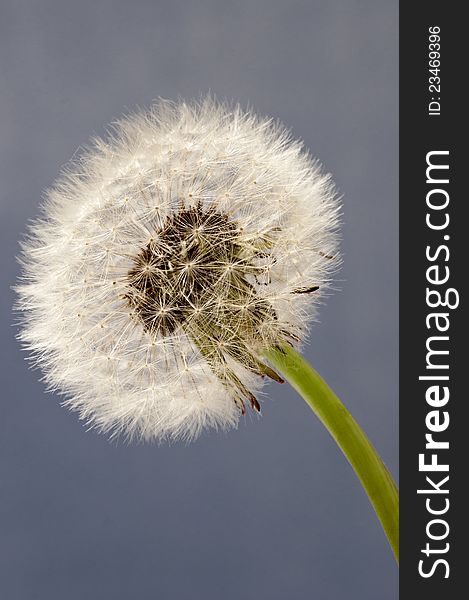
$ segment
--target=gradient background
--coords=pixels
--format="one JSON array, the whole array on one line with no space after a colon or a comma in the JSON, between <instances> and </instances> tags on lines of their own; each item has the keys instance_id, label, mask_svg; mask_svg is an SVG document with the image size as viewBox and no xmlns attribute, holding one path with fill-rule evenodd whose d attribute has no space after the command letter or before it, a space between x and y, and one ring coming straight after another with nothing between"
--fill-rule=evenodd
<instances>
[{"instance_id":1,"label":"gradient background","mask_svg":"<svg viewBox=\"0 0 469 600\"><path fill-rule=\"evenodd\" d=\"M397 568L381 528L351 468L305 404L288 387L270 386L261 419L248 416L238 430L227 434L207 433L192 446L118 445L82 427L75 416L60 407L57 397L45 393L37 372L29 371L14 337L11 312L19 238L29 219L37 216L42 190L52 183L63 163L93 134L103 134L104 125L135 105L148 105L156 96L190 98L211 90L220 97L233 98L284 121L332 173L344 197L343 266L337 285L342 289L330 298L313 330L308 356L363 426L393 472L397 476L398 224L398 0L334 1L258 0L126 1L1 0L0 39L1 332L2 402L0 431L0 596L6 600L114 600L135 599L274 600L313 598L321 600L388 600L397 598Z\"/></svg>"}]
</instances>

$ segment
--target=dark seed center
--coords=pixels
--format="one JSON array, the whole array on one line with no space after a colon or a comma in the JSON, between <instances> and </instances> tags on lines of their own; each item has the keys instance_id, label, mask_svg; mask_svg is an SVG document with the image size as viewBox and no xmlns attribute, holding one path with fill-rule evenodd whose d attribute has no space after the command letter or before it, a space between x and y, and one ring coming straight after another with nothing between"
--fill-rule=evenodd
<instances>
[{"instance_id":1,"label":"dark seed center","mask_svg":"<svg viewBox=\"0 0 469 600\"><path fill-rule=\"evenodd\" d=\"M134 258L134 267L128 272L129 288L127 298L141 320L145 329L152 334L169 335L188 320L214 308L216 298L228 299L232 294L227 289L236 279L243 280L245 267L242 255L243 251L236 225L224 214L211 210L204 211L200 205L169 215L160 231L155 233L155 238ZM238 301L245 295L247 303L256 292L245 280L240 285L238 281L233 299Z\"/></svg>"},{"instance_id":2,"label":"dark seed center","mask_svg":"<svg viewBox=\"0 0 469 600\"><path fill-rule=\"evenodd\" d=\"M134 264L128 275L127 300L141 321L145 330L152 335L166 337L181 327L198 348L212 370L227 385L234 386L238 392L237 401L244 412L244 398L255 408L260 409L259 403L228 365L228 358L233 359L254 373L281 381L278 375L258 359L254 349L256 341L266 340L265 328L275 331L277 324L276 313L267 301L257 296L255 288L248 280L249 275L255 278L263 271L258 265L258 257L266 257L266 248L259 241L259 249L252 243L244 244L238 226L225 215L212 209L204 210L199 204L168 216L162 227L134 259Z\"/></svg>"}]
</instances>

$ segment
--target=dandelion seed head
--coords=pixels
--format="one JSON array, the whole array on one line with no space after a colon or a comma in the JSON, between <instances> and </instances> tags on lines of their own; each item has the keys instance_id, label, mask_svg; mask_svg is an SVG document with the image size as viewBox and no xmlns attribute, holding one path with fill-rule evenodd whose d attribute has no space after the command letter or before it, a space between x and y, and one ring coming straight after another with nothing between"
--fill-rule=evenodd
<instances>
[{"instance_id":1,"label":"dandelion seed head","mask_svg":"<svg viewBox=\"0 0 469 600\"><path fill-rule=\"evenodd\" d=\"M225 429L236 425L247 403L259 411L258 393L265 378L280 379L263 360L263 350L284 342L301 343L338 263L337 245L338 203L331 179L284 127L270 120L208 98L200 103L158 101L152 108L119 121L106 140L96 139L91 148L70 164L46 197L42 217L33 224L21 256L24 277L17 287L22 325L20 338L43 373L48 387L65 395L65 403L90 425L108 433L146 439L195 438L206 426Z\"/></svg>"}]
</instances>

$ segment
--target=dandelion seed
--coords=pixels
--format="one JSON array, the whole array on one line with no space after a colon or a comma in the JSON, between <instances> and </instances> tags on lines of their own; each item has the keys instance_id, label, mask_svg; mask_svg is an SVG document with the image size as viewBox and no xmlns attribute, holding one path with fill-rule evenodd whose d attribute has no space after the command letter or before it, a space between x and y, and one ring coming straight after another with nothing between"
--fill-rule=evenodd
<instances>
[{"instance_id":1,"label":"dandelion seed","mask_svg":"<svg viewBox=\"0 0 469 600\"><path fill-rule=\"evenodd\" d=\"M247 404L259 412L258 393L265 379L283 380L264 360L264 349L303 342L319 299L329 285L332 272L337 265L337 239L338 205L330 178L281 125L208 98L200 104L159 102L149 110L121 120L107 140L97 140L89 151L70 166L46 196L43 218L34 224L22 250L23 280L17 287L23 326L20 338L43 370L48 387L66 395L64 404L77 411L83 420L105 432L148 439L195 438L204 427L234 427Z\"/></svg>"}]
</instances>

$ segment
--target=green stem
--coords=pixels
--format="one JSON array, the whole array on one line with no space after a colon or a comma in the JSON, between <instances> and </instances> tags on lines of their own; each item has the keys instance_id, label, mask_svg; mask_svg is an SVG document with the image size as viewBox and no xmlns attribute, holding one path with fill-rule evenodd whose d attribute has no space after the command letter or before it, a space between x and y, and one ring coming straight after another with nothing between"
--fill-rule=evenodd
<instances>
[{"instance_id":1,"label":"green stem","mask_svg":"<svg viewBox=\"0 0 469 600\"><path fill-rule=\"evenodd\" d=\"M399 505L398 490L389 471L365 434L338 398L316 371L290 346L285 344L280 348L271 349L265 352L265 356L271 363L289 382L306 401L332 436L354 469L364 488L376 512L396 558L399 563Z\"/></svg>"}]
</instances>

